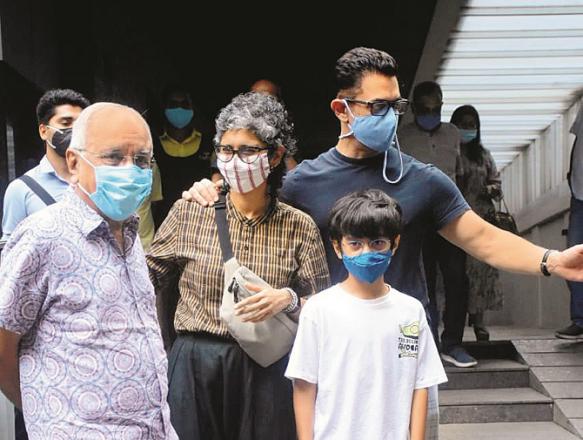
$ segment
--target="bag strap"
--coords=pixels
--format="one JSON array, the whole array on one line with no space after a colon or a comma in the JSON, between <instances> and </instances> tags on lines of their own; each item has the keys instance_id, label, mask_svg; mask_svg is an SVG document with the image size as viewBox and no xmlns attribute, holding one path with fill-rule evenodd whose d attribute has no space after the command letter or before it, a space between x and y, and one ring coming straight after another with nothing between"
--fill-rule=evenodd
<instances>
[{"instance_id":1,"label":"bag strap","mask_svg":"<svg viewBox=\"0 0 583 440\"><path fill-rule=\"evenodd\" d=\"M37 181L28 175L24 174L18 178L25 183L47 206L54 204L56 201Z\"/></svg>"},{"instance_id":2,"label":"bag strap","mask_svg":"<svg viewBox=\"0 0 583 440\"><path fill-rule=\"evenodd\" d=\"M503 196L501 199L501 201L503 204L506 211L506 212L510 214L510 212L507 205L505 200Z\"/></svg>"},{"instance_id":3,"label":"bag strap","mask_svg":"<svg viewBox=\"0 0 583 440\"><path fill-rule=\"evenodd\" d=\"M226 204L226 196L224 192L221 192L219 196L219 201L215 203L215 221L216 221L219 239L223 260L225 263L233 257L232 245L230 239L228 224L226 214L227 205Z\"/></svg>"}]
</instances>

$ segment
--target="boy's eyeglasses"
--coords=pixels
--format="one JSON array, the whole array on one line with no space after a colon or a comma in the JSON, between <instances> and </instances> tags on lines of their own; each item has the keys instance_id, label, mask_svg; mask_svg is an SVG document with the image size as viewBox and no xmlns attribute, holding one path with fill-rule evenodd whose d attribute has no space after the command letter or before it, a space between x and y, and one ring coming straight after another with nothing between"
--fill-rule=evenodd
<instances>
[{"instance_id":1,"label":"boy's eyeglasses","mask_svg":"<svg viewBox=\"0 0 583 440\"><path fill-rule=\"evenodd\" d=\"M395 113L399 115L405 114L408 109L409 105L409 101L405 99L400 99L393 101L379 99L371 101L367 101L349 98L345 98L345 101L359 104L366 105L370 111L371 115L378 116L382 116L386 115L390 108L393 108Z\"/></svg>"},{"instance_id":2,"label":"boy's eyeglasses","mask_svg":"<svg viewBox=\"0 0 583 440\"><path fill-rule=\"evenodd\" d=\"M352 255L361 255L366 248L368 252L386 252L391 249L391 244L390 240L382 238L372 240L362 239L347 239L345 238L341 240L344 245L346 250Z\"/></svg>"},{"instance_id":3,"label":"boy's eyeglasses","mask_svg":"<svg viewBox=\"0 0 583 440\"><path fill-rule=\"evenodd\" d=\"M228 162L233 159L235 154L239 156L239 159L245 163L250 164L256 161L262 151L268 150L272 150L272 147L254 146L243 145L238 147L238 149L233 149L233 147L229 145L219 145L221 144L215 146L215 151L218 159L222 162Z\"/></svg>"}]
</instances>

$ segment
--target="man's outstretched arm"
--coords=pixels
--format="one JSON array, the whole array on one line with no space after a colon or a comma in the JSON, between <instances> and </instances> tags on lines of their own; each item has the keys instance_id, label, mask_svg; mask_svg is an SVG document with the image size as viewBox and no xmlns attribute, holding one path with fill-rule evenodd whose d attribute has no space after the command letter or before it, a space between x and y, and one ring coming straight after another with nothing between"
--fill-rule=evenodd
<instances>
[{"instance_id":1,"label":"man's outstretched arm","mask_svg":"<svg viewBox=\"0 0 583 440\"><path fill-rule=\"evenodd\" d=\"M542 275L540 264L546 249L536 245L516 235L498 228L485 221L472 211L468 211L449 223L439 231L444 238L463 249L472 256L492 266L505 271L535 275ZM583 245L577 245L562 251L550 252L547 261L547 268L550 273L572 281L583 281Z\"/></svg>"}]
</instances>

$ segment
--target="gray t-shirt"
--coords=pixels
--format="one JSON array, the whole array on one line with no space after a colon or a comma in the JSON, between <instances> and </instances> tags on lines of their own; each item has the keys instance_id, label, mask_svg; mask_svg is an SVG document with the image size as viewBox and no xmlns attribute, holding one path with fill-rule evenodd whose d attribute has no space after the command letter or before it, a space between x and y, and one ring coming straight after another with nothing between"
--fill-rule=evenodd
<instances>
[{"instance_id":1,"label":"gray t-shirt","mask_svg":"<svg viewBox=\"0 0 583 440\"><path fill-rule=\"evenodd\" d=\"M459 131L453 124L442 122L439 128L431 132L423 131L414 121L399 127L398 132L399 141L402 151L409 155L426 164L433 164L455 182L457 176L463 175L460 152L460 138Z\"/></svg>"},{"instance_id":2,"label":"gray t-shirt","mask_svg":"<svg viewBox=\"0 0 583 440\"><path fill-rule=\"evenodd\" d=\"M570 132L576 136L576 140L573 149L571 159L571 164L570 183L573 196L577 199L583 201L583 104L581 104L576 118L570 130Z\"/></svg>"}]
</instances>

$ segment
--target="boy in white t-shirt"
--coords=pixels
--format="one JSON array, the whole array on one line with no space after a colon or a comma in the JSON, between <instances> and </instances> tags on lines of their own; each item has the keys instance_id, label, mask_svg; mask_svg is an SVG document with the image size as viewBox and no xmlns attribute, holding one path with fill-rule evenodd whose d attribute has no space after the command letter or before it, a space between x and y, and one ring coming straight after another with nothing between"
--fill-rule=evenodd
<instances>
[{"instance_id":1,"label":"boy in white t-shirt","mask_svg":"<svg viewBox=\"0 0 583 440\"><path fill-rule=\"evenodd\" d=\"M401 226L401 209L394 200L378 189L349 194L340 199L331 210L329 225L330 236L338 257L342 259L349 274L346 280L316 295L307 302L302 311L297 335L285 376L294 381L294 406L299 440L424 440L427 406L427 388L448 381L426 320L424 308L419 301L385 284L383 276L399 243Z\"/></svg>"}]
</instances>

